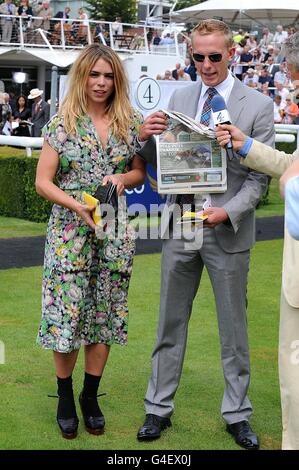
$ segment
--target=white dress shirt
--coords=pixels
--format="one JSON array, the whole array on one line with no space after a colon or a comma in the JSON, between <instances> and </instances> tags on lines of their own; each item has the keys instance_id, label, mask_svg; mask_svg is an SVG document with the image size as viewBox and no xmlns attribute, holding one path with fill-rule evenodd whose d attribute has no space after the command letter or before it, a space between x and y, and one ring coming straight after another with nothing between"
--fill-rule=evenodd
<instances>
[{"instance_id":1,"label":"white dress shirt","mask_svg":"<svg viewBox=\"0 0 299 470\"><path fill-rule=\"evenodd\" d=\"M216 86L212 87L216 89L217 91L222 97L226 103L228 102L232 89L234 85L234 78L231 72L229 70L228 73L227 78L222 82ZM197 193L194 197L194 201L196 210L206 209L211 206L211 198L210 194L206 193ZM208 96L208 89L211 87L202 82L202 86L196 115L195 120L199 122L201 117L203 106ZM215 127L212 114L211 112L210 122L209 127L212 129L216 128Z\"/></svg>"},{"instance_id":2,"label":"white dress shirt","mask_svg":"<svg viewBox=\"0 0 299 470\"><path fill-rule=\"evenodd\" d=\"M226 79L222 82L216 86L212 87L216 89L217 91L222 97L226 103L228 102L232 89L234 85L234 78L230 71L229 71ZM201 116L202 112L203 106L208 96L208 89L211 88L202 82L202 86L196 115L195 120L200 121ZM209 128L214 129L214 125L213 118L211 113L210 123Z\"/></svg>"}]
</instances>

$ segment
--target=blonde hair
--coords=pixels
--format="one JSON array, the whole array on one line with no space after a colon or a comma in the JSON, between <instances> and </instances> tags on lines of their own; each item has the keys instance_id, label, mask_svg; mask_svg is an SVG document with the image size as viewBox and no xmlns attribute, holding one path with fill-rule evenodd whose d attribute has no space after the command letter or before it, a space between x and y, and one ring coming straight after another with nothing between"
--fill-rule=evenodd
<instances>
[{"instance_id":1,"label":"blonde hair","mask_svg":"<svg viewBox=\"0 0 299 470\"><path fill-rule=\"evenodd\" d=\"M214 19L207 19L202 21L192 29L191 39L192 41L195 34L203 35L207 35L217 33L223 34L225 37L227 47L230 48L233 46L233 42L232 33L230 29L227 24L222 21Z\"/></svg>"},{"instance_id":2,"label":"blonde hair","mask_svg":"<svg viewBox=\"0 0 299 470\"><path fill-rule=\"evenodd\" d=\"M97 61L102 59L109 63L112 69L114 77L114 90L108 101L106 111L110 120L113 134L120 140L128 143L129 133L129 124L134 111L130 103L129 96L129 86L122 63L116 53L110 47L103 45L93 44L85 48L73 64L69 73L68 88L68 92L59 110L58 114L63 115L65 131L69 134L76 134L77 130L78 120L87 114L88 103L86 91L86 87L90 72Z\"/></svg>"}]
</instances>

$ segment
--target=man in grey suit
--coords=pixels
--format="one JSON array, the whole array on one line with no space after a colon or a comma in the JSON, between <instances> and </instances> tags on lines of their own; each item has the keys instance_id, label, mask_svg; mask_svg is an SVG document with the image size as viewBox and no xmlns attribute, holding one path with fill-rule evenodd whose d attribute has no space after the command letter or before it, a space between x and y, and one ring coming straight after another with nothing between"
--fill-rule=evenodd
<instances>
[{"instance_id":1,"label":"man in grey suit","mask_svg":"<svg viewBox=\"0 0 299 470\"><path fill-rule=\"evenodd\" d=\"M221 345L221 354L225 383L225 387L221 410L228 432L232 434L237 444L247 449L258 449L259 442L248 421L252 413L252 407L247 394L250 377L246 311L247 304L246 295L250 250L255 241L254 210L267 186L267 176L242 167L237 159L227 159L227 189L225 193L206 195L206 202L210 200L210 207L205 210L208 217L203 226L202 243L197 247L193 244L189 246L187 239L174 237L171 227L171 204L179 202L176 194L168 198L166 212L162 215L161 232L169 225L169 238L163 241L160 313L157 340L152 359L152 373L145 398L146 420L136 436L140 440L159 438L162 431L171 425L170 419L174 408L173 400L180 380L186 346L188 323L192 308L192 303L198 289L204 265L208 271L215 297ZM170 100L169 109L182 112L213 127L212 118L207 109L212 94L218 93L225 99L232 122L236 123L248 134L269 145L274 145L273 104L271 99L244 85L231 74L227 65L233 54L231 32L225 23L217 20L204 20L195 27L192 33L192 53L201 81L182 89L176 90ZM138 153L148 162L155 163L155 148L153 135L162 133L166 127L165 114L158 112L146 118L139 135L142 148ZM194 202L197 211L203 208L200 195L195 195Z\"/></svg>"},{"instance_id":2,"label":"man in grey suit","mask_svg":"<svg viewBox=\"0 0 299 470\"><path fill-rule=\"evenodd\" d=\"M49 119L50 112L50 108L49 104L45 102L42 98L43 90L36 89L31 89L28 99L34 100L32 107L32 118L31 120L33 125L31 133L33 137L41 137L42 129Z\"/></svg>"}]
</instances>

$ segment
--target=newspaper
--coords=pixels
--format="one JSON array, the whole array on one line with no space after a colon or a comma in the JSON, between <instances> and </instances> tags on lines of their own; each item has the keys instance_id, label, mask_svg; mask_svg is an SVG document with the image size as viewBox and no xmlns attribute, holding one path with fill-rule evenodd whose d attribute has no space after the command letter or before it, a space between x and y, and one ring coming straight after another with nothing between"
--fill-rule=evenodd
<instances>
[{"instance_id":1,"label":"newspaper","mask_svg":"<svg viewBox=\"0 0 299 470\"><path fill-rule=\"evenodd\" d=\"M227 188L226 157L226 152L220 146L215 138L215 132L212 130L182 113L172 111L160 110L168 116L168 127L162 134L156 137L157 151L157 172L158 192L164 194L178 194L197 193L201 192L208 193L225 192Z\"/></svg>"}]
</instances>

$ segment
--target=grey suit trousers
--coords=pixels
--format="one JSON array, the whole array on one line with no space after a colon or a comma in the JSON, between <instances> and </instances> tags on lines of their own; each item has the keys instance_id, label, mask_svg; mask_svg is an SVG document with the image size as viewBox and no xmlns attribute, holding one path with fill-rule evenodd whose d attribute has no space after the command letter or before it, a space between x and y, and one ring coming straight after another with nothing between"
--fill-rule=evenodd
<instances>
[{"instance_id":1,"label":"grey suit trousers","mask_svg":"<svg viewBox=\"0 0 299 470\"><path fill-rule=\"evenodd\" d=\"M206 266L213 288L216 304L221 347L222 364L225 382L225 387L221 410L224 419L228 424L244 420L248 420L252 412L252 407L247 395L250 377L250 368L248 348L246 304L246 291L250 252L249 250L236 253L226 253L219 245L216 238L214 229L204 228L202 247L187 249L185 239L168 239L163 242L162 260L160 314L157 342L152 357L152 372L145 399L145 405L146 413L152 413L164 417L171 417L174 407L173 400L180 381L186 345L188 324L191 313L193 300L199 287L203 267Z\"/></svg>"}]
</instances>

